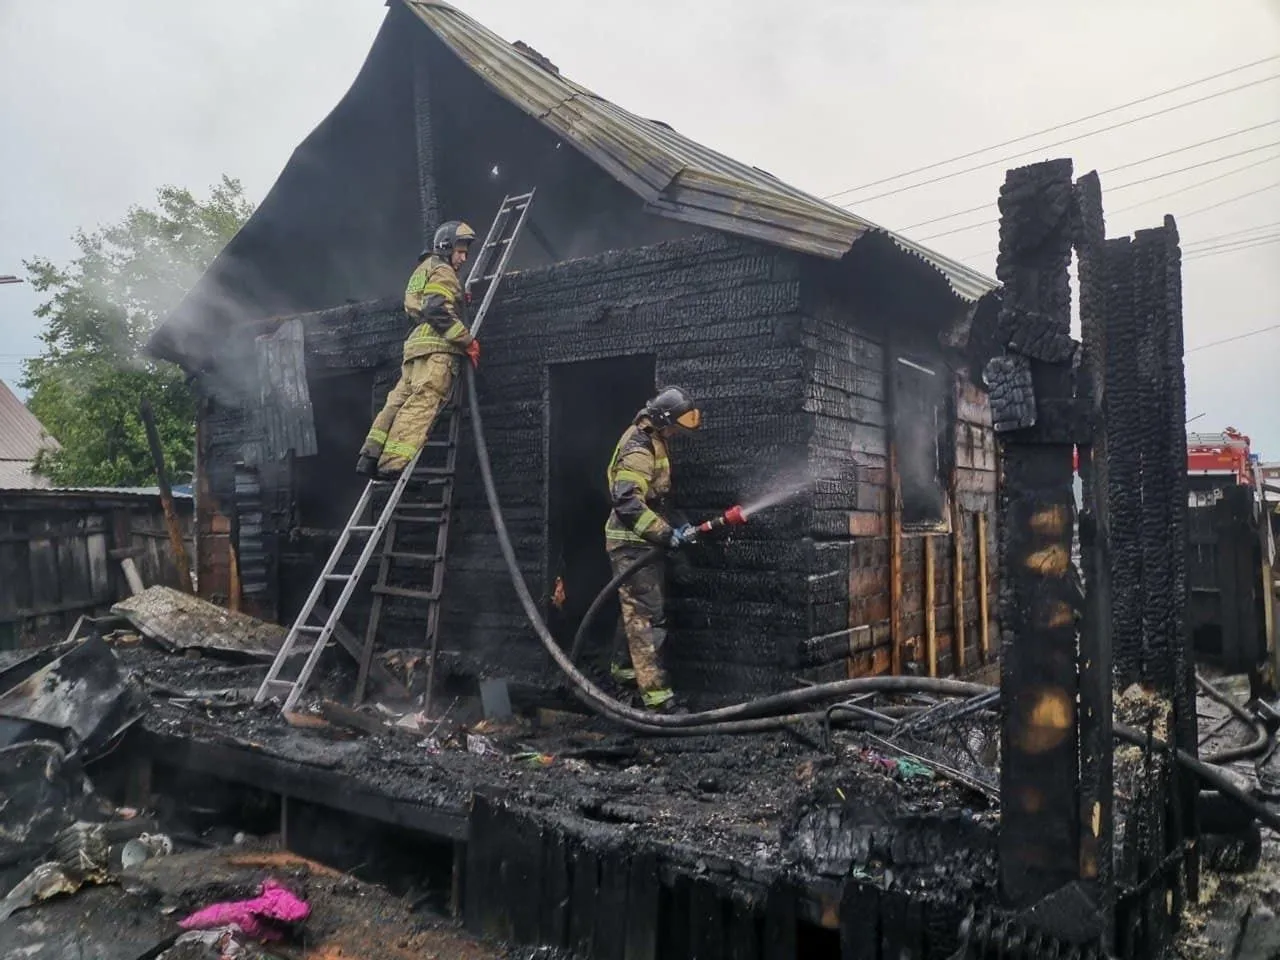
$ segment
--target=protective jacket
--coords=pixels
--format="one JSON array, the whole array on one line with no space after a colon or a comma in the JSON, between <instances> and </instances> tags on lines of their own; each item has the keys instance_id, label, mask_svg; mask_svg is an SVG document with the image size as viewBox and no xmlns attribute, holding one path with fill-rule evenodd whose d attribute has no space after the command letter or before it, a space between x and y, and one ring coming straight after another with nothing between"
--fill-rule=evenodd
<instances>
[{"instance_id":1,"label":"protective jacket","mask_svg":"<svg viewBox=\"0 0 1280 960\"><path fill-rule=\"evenodd\" d=\"M611 459L607 474L613 509L605 526L606 547L611 550L626 544L647 543L664 544L671 536L671 527L654 509L660 507L671 492L671 471L667 445L648 418L642 417L622 435Z\"/></svg>"},{"instance_id":2,"label":"protective jacket","mask_svg":"<svg viewBox=\"0 0 1280 960\"><path fill-rule=\"evenodd\" d=\"M473 339L467 325L467 313L463 289L456 271L448 262L438 256L431 256L420 264L411 275L405 292L404 307L411 317L422 321L414 328L405 342L403 356L405 362L434 353L462 354Z\"/></svg>"}]
</instances>

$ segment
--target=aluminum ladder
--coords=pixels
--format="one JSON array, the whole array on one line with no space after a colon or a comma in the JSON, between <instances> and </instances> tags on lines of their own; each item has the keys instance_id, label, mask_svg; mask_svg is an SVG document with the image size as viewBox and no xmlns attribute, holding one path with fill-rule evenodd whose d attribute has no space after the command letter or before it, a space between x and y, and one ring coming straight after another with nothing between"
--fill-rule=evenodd
<instances>
[{"instance_id":1,"label":"aluminum ladder","mask_svg":"<svg viewBox=\"0 0 1280 960\"><path fill-rule=\"evenodd\" d=\"M373 606L360 659L356 700L363 697L384 600L388 596L428 601L427 633L433 671L438 638L446 551L461 419L459 398L460 376L431 433L445 433L445 440L428 439L394 483L372 479L367 484L255 697L255 704L283 695L282 713L289 713L296 706L364 573L385 537L387 544L380 557L378 582L373 588ZM525 194L505 197L471 266L465 288L468 297L476 284L488 284L470 329L476 336L494 299L534 197L532 190ZM397 560L429 565L431 572L427 589L390 585L388 581ZM428 552L396 550L396 538L403 527L434 526L436 531L434 550ZM282 673L300 640L313 640L306 658L294 679L282 679ZM439 488L439 499L400 505L407 489ZM321 605L326 587L341 585L340 595L330 608ZM419 466L424 453L444 449L443 462ZM343 560L359 548L350 570L341 571ZM386 499L379 510L374 505L385 491Z\"/></svg>"}]
</instances>

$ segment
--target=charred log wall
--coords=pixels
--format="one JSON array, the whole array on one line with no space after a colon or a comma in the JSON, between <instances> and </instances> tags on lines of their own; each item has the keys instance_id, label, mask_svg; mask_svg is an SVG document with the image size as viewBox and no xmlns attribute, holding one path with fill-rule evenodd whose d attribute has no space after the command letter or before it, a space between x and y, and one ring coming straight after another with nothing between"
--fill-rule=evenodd
<instances>
[{"instance_id":1,"label":"charred log wall","mask_svg":"<svg viewBox=\"0 0 1280 960\"><path fill-rule=\"evenodd\" d=\"M803 364L799 346L799 278L795 259L755 245L715 237L665 244L508 275L482 335L486 349L479 382L486 432L506 518L526 577L536 592L549 595L552 558L547 558L547 451L548 365L638 354L654 355L658 384L680 383L697 395L705 417L699 436L678 443L672 456L678 506L692 517L708 517L746 496L782 464L804 467L810 424L804 410ZM675 682L690 690L726 693L787 687L808 631L813 543L807 537L808 503L801 500L758 516L742 535L704 550L673 575L668 606ZM466 482L478 472L468 430L464 433L446 580L442 646L449 662L466 675L493 668L518 679L544 678L545 658L514 598L479 484ZM381 362L381 394L391 383L405 327L390 306L358 324L338 310L315 316L309 328L311 364L339 371L355 355ZM414 647L422 643L422 612L412 605L389 602L384 609L384 645ZM367 423L347 437L354 450Z\"/></svg>"},{"instance_id":2,"label":"charred log wall","mask_svg":"<svg viewBox=\"0 0 1280 960\"><path fill-rule=\"evenodd\" d=\"M804 343L807 383L805 406L814 423L808 456L815 482L812 529L821 561L817 575L833 577L835 591L814 599L804 656L810 679L825 679L895 672L951 674L983 663L977 514L994 514L995 484L994 439L986 393L951 372L952 364L937 339L919 319L911 354L930 360L945 379L946 400L940 442L954 469L943 468L938 484L950 503L938 533L903 532L898 471L891 453L894 446L892 373L899 352L888 336L887 312L852 304L842 296L818 293L805 286ZM957 532L961 538L959 574L964 594L957 594ZM990 556L994 556L994 523L985 526ZM989 599L993 586L992 567L985 583Z\"/></svg>"},{"instance_id":3,"label":"charred log wall","mask_svg":"<svg viewBox=\"0 0 1280 960\"><path fill-rule=\"evenodd\" d=\"M697 520L810 476L821 478L810 493L760 514L741 533L693 553L672 571L669 613L675 682L687 690L726 694L790 687L796 675L825 680L889 669L893 555L883 332L846 305L804 296L807 283L801 258L746 242L708 235L508 275L486 326L479 389L502 502L527 579L549 598L559 559L548 554L551 366L620 357L651 355L658 384L680 383L698 397L706 419L698 437L679 441L673 455L678 507ZM293 463L289 504L277 505L282 618L296 610L359 489L347 462L394 379L407 322L395 301L386 300L304 315L308 361L320 453ZM468 429L464 431L446 580L443 639L446 662L467 676L499 666L509 677L546 680L544 657L513 597L479 485ZM980 664L978 508L989 503L995 483L989 413L980 390L952 397L955 489L951 491L964 546L961 568L967 664ZM910 588L901 612L914 643L904 646L909 669L926 672L925 621L932 620L939 673L957 668L955 552L951 534L900 537L898 563ZM229 407L208 418L219 475L233 462L255 423ZM420 647L424 612L411 602L387 602L383 646ZM363 599L357 593L350 622L363 617ZM928 541L934 563L923 562ZM996 524L982 527L993 541Z\"/></svg>"}]
</instances>

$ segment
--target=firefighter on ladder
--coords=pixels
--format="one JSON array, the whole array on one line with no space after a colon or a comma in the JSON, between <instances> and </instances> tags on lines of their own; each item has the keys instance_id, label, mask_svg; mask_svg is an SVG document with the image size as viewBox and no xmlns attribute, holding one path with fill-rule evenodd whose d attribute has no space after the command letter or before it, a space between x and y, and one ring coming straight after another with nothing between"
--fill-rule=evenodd
<instances>
[{"instance_id":1,"label":"firefighter on ladder","mask_svg":"<svg viewBox=\"0 0 1280 960\"><path fill-rule=\"evenodd\" d=\"M623 434L608 466L608 481L613 508L605 528L606 547L615 574L655 545L675 549L692 540L694 529L689 523L675 527L655 511L664 507L672 489L668 442L674 434L699 429L702 414L692 401L679 387L669 387L650 400ZM618 588L623 624L633 670L614 665L612 671L616 680L636 679L645 706L659 711L677 708L663 665L663 646L666 638L664 562L657 561L640 569Z\"/></svg>"},{"instance_id":2,"label":"firefighter on ladder","mask_svg":"<svg viewBox=\"0 0 1280 960\"><path fill-rule=\"evenodd\" d=\"M389 481L399 475L418 452L450 394L458 369L458 357L464 353L477 366L481 348L467 327L466 304L459 274L476 234L464 221L449 221L436 229L432 250L423 252L408 282L404 298L404 309L417 323L404 343L401 375L371 427L359 455L356 473Z\"/></svg>"}]
</instances>

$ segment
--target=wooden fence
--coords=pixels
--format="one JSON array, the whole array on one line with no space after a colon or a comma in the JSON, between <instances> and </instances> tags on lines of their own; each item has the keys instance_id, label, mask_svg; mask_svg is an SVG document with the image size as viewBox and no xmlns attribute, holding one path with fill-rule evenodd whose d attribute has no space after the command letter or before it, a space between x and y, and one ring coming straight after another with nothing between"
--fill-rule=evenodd
<instances>
[{"instance_id":1,"label":"wooden fence","mask_svg":"<svg viewBox=\"0 0 1280 960\"><path fill-rule=\"evenodd\" d=\"M145 584L179 585L158 495L142 491L88 490L0 490L0 650L31 646L62 637L80 615L102 613L128 593L119 561L131 556ZM175 505L192 554L192 499L175 496Z\"/></svg>"}]
</instances>

